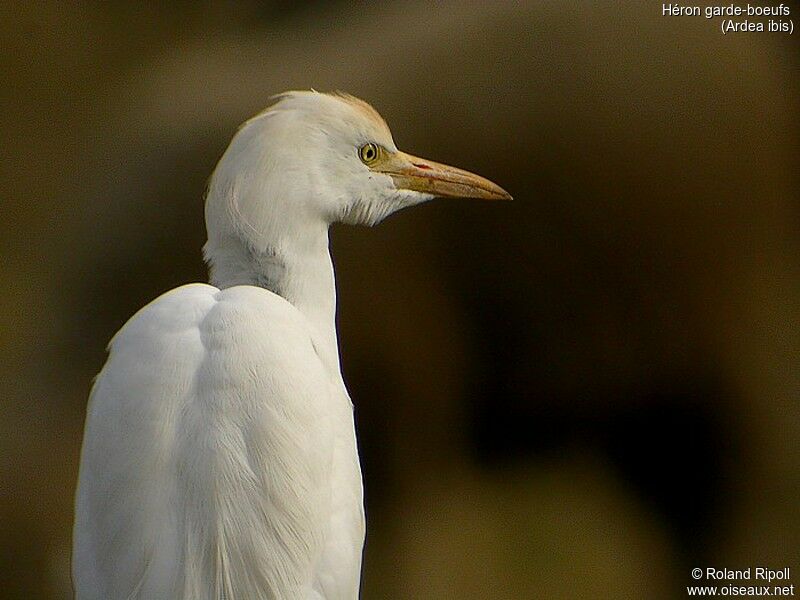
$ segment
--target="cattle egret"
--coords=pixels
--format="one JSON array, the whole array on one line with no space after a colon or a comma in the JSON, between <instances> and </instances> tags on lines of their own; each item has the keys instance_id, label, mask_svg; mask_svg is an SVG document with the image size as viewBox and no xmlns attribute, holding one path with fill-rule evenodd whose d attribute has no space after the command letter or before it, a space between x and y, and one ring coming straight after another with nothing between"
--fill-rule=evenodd
<instances>
[{"instance_id":1,"label":"cattle egret","mask_svg":"<svg viewBox=\"0 0 800 600\"><path fill-rule=\"evenodd\" d=\"M357 599L365 532L362 484L351 402L340 372L335 319L335 284L327 234L333 222L373 225L397 210L437 197L511 199L504 190L481 176L399 152L384 121L370 105L349 95L311 92L285 92L272 106L239 128L209 182L205 213L208 237L204 250L212 284L189 284L165 293L135 314L110 341L108 360L95 381L89 400L76 501L73 571L78 600L160 600Z\"/></svg>"}]
</instances>

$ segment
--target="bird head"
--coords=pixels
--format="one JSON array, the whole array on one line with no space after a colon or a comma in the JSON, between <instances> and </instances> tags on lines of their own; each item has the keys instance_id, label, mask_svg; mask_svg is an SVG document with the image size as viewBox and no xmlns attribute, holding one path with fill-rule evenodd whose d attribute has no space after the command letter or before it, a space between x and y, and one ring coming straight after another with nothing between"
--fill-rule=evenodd
<instances>
[{"instance_id":1,"label":"bird head","mask_svg":"<svg viewBox=\"0 0 800 600\"><path fill-rule=\"evenodd\" d=\"M305 224L316 223L326 226L334 222L372 225L400 209L437 197L454 197L499 200L512 198L507 192L487 179L460 169L410 155L399 150L385 121L369 104L350 95L309 92L281 93L273 105L241 126L218 165L209 185L206 213L209 236L233 230L258 248L260 238L269 237L273 239L299 219Z\"/></svg>"}]
</instances>

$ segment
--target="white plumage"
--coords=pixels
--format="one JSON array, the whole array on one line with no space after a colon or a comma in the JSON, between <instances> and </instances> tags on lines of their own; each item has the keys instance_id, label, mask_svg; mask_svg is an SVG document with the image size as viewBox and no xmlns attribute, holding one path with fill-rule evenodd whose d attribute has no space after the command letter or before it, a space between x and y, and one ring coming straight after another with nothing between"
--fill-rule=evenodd
<instances>
[{"instance_id":1,"label":"white plumage","mask_svg":"<svg viewBox=\"0 0 800 600\"><path fill-rule=\"evenodd\" d=\"M357 599L364 530L363 495L351 403L340 373L335 324L335 282L328 246L328 226L335 221L372 224L394 211L436 196L510 197L485 178L398 152L384 121L368 104L349 96L292 91L240 129L216 169L209 186L205 212L209 238L205 250L213 285L190 284L166 293L138 312L111 340L109 357L92 389L87 416L76 503L73 569L77 600L146 600Z\"/></svg>"}]
</instances>

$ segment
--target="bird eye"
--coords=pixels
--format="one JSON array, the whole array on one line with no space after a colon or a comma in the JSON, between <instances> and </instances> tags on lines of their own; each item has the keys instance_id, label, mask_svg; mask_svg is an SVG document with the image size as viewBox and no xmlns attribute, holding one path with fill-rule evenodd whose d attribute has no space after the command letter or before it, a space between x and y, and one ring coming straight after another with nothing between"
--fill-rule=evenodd
<instances>
[{"instance_id":1,"label":"bird eye","mask_svg":"<svg viewBox=\"0 0 800 600\"><path fill-rule=\"evenodd\" d=\"M360 158L364 164L370 165L375 162L378 158L380 154L380 149L376 144L372 143L367 143L360 148L359 152Z\"/></svg>"}]
</instances>

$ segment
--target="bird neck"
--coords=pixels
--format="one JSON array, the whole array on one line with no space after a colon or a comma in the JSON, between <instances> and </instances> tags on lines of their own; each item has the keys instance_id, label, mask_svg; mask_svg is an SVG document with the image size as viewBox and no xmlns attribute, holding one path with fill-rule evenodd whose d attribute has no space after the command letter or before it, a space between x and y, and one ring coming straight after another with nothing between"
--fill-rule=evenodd
<instances>
[{"instance_id":1,"label":"bird neck","mask_svg":"<svg viewBox=\"0 0 800 600\"><path fill-rule=\"evenodd\" d=\"M238 285L252 285L266 289L284 298L304 315L313 328L315 346L326 365L338 374L339 370L338 344L335 321L336 311L336 295L334 269L329 249L328 225L321 225L315 228L305 228L303 235L284 235L260 249L254 249L239 240L227 240L228 243L212 245L210 240L205 249L210 269L210 282L221 289Z\"/></svg>"}]
</instances>

